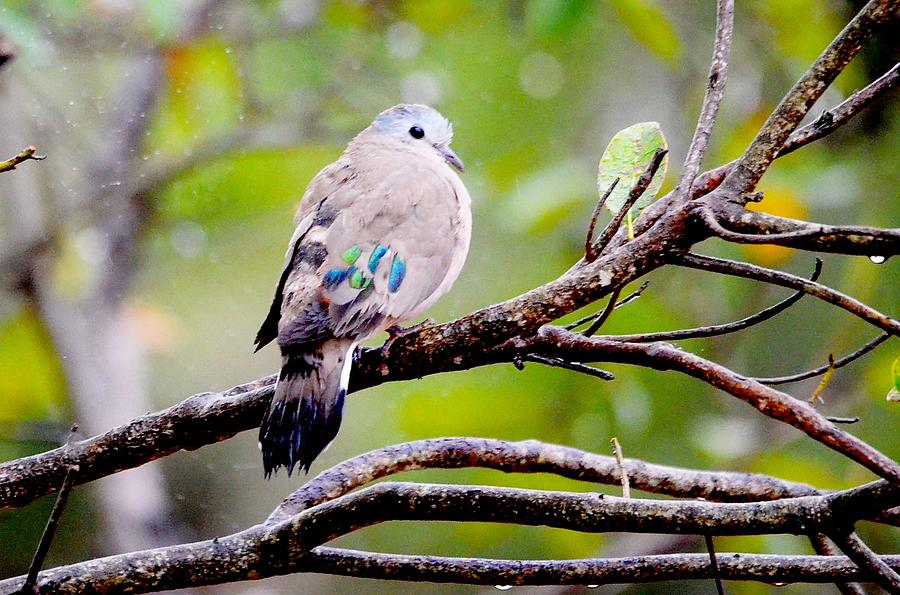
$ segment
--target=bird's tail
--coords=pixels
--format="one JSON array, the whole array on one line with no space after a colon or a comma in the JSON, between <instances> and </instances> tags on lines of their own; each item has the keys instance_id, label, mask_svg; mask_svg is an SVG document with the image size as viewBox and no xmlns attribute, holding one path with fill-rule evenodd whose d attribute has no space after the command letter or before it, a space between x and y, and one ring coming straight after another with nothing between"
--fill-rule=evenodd
<instances>
[{"instance_id":1,"label":"bird's tail","mask_svg":"<svg viewBox=\"0 0 900 595\"><path fill-rule=\"evenodd\" d=\"M307 472L313 461L335 437L341 424L343 404L345 399L354 344L351 340L333 339L317 345L307 347L302 351L292 352L282 348L282 367L271 404L260 426L259 438L266 478L283 466L291 474L296 463Z\"/></svg>"}]
</instances>

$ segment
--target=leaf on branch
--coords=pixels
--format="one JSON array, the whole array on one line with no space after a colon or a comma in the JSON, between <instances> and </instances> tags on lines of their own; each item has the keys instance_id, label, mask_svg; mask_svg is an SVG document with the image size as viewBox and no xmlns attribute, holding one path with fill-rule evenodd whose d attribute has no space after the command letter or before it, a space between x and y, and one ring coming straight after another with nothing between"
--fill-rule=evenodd
<instances>
[{"instance_id":1,"label":"leaf on branch","mask_svg":"<svg viewBox=\"0 0 900 595\"><path fill-rule=\"evenodd\" d=\"M657 149L667 149L667 144L658 122L645 122L635 124L618 132L610 141L599 162L597 184L601 195L605 193L614 180L620 180L604 205L614 215L619 213L628 198L630 192L652 159ZM654 201L663 183L667 171L668 155L662 161L648 188L634 205L635 209L642 209Z\"/></svg>"},{"instance_id":2,"label":"leaf on branch","mask_svg":"<svg viewBox=\"0 0 900 595\"><path fill-rule=\"evenodd\" d=\"M893 402L900 402L900 357L897 357L894 361L892 365L893 386L887 394L887 400Z\"/></svg>"}]
</instances>

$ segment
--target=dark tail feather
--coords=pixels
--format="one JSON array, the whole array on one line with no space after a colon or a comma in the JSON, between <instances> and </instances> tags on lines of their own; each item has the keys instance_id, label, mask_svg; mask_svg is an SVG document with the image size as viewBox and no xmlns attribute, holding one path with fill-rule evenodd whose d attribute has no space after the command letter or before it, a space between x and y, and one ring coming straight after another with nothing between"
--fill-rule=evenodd
<instances>
[{"instance_id":1,"label":"dark tail feather","mask_svg":"<svg viewBox=\"0 0 900 595\"><path fill-rule=\"evenodd\" d=\"M281 467L285 467L290 477L296 464L307 473L312 463L336 436L342 422L342 411L346 393L346 386L342 384L341 374L345 360L351 356L352 343L341 341L330 341L308 352L283 356L283 364L272 402L260 426L259 439L262 452L265 476L268 478Z\"/></svg>"}]
</instances>

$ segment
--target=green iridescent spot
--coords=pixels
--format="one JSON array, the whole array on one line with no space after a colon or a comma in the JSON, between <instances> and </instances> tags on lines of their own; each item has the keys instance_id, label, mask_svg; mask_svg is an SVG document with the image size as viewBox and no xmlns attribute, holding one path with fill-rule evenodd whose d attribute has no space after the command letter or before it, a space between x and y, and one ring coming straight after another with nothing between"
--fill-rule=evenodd
<instances>
[{"instance_id":1,"label":"green iridescent spot","mask_svg":"<svg viewBox=\"0 0 900 595\"><path fill-rule=\"evenodd\" d=\"M366 277L361 270L357 269L353 273L349 278L349 284L351 288L358 289L365 289L371 282L371 278Z\"/></svg>"},{"instance_id":2,"label":"green iridescent spot","mask_svg":"<svg viewBox=\"0 0 900 595\"><path fill-rule=\"evenodd\" d=\"M357 246L353 246L347 250L342 254L342 259L348 264L353 264L357 261L361 254L361 248Z\"/></svg>"}]
</instances>

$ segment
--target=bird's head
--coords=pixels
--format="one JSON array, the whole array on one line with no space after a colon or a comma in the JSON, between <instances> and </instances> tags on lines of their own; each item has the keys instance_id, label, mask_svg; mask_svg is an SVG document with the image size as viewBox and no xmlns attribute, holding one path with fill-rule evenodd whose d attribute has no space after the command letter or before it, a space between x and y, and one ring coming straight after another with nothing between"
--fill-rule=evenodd
<instances>
[{"instance_id":1,"label":"bird's head","mask_svg":"<svg viewBox=\"0 0 900 595\"><path fill-rule=\"evenodd\" d=\"M463 172L464 164L450 147L453 133L451 123L436 110L426 105L414 104L401 104L392 107L379 114L372 125L374 129L416 150L435 152L441 159L458 170Z\"/></svg>"}]
</instances>

